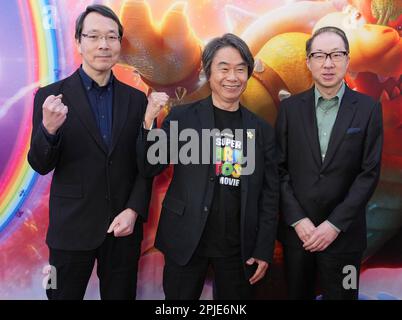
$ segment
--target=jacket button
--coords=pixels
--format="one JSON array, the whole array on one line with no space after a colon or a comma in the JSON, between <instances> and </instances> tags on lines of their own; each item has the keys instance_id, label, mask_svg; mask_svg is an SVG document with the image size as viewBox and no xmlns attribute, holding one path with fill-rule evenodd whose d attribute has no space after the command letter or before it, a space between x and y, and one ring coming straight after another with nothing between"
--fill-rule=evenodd
<instances>
[{"instance_id":1,"label":"jacket button","mask_svg":"<svg viewBox=\"0 0 402 320\"><path fill-rule=\"evenodd\" d=\"M204 212L208 212L209 210L209 209L206 205L204 208Z\"/></svg>"},{"instance_id":2,"label":"jacket button","mask_svg":"<svg viewBox=\"0 0 402 320\"><path fill-rule=\"evenodd\" d=\"M109 161L109 165L110 167L113 163L113 161Z\"/></svg>"},{"instance_id":3,"label":"jacket button","mask_svg":"<svg viewBox=\"0 0 402 320\"><path fill-rule=\"evenodd\" d=\"M320 174L319 178L320 176L320 180L321 179L325 178L325 175L324 174Z\"/></svg>"},{"instance_id":4,"label":"jacket button","mask_svg":"<svg viewBox=\"0 0 402 320\"><path fill-rule=\"evenodd\" d=\"M215 178L214 177L210 177L210 181L213 182L215 181Z\"/></svg>"}]
</instances>

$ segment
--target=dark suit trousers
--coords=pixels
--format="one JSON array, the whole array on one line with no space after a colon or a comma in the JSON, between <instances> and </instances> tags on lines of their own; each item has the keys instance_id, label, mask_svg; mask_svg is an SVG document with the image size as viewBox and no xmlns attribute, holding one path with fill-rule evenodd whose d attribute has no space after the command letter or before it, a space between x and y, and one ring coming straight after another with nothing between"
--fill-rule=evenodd
<instances>
[{"instance_id":1,"label":"dark suit trousers","mask_svg":"<svg viewBox=\"0 0 402 320\"><path fill-rule=\"evenodd\" d=\"M134 231L130 236L117 238L110 234L107 235L101 246L94 250L86 251L68 251L49 248L50 254L49 262L51 266L54 266L57 273L57 289L50 288L45 291L49 300L82 300L84 296L96 260L97 263L97 274L99 278L100 286L100 295L102 300L130 300L136 298L137 275L139 256L140 258L140 246L142 238L142 223L136 223Z\"/></svg>"},{"instance_id":2,"label":"dark suit trousers","mask_svg":"<svg viewBox=\"0 0 402 320\"><path fill-rule=\"evenodd\" d=\"M200 298L209 266L211 265L214 273L214 299L221 300L248 300L252 299L252 287L246 279L241 257L237 256L221 258L211 258L195 255L186 266L182 266L178 265L169 258L165 256L165 262L163 278L163 287L166 300L196 300Z\"/></svg>"},{"instance_id":3,"label":"dark suit trousers","mask_svg":"<svg viewBox=\"0 0 402 320\"><path fill-rule=\"evenodd\" d=\"M306 251L302 248L297 248L288 246L284 246L284 256L289 300L311 300L316 298L317 280L319 291L322 295L322 300L356 300L358 296L360 266L363 253L359 252L337 254L333 254L326 252L317 252L313 253ZM352 274L349 270L350 266L356 267L356 277L355 281L349 281L348 276Z\"/></svg>"}]
</instances>

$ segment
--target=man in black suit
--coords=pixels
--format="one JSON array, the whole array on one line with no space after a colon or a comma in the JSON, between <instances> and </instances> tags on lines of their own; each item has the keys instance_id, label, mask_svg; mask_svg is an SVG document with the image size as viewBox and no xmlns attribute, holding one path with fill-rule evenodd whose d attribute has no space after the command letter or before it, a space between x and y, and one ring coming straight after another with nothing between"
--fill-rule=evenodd
<instances>
[{"instance_id":1,"label":"man in black suit","mask_svg":"<svg viewBox=\"0 0 402 320\"><path fill-rule=\"evenodd\" d=\"M162 210L158 227L155 246L162 251L165 257L163 284L166 299L199 299L209 265L213 267L215 278L215 299L252 299L252 285L263 278L272 260L276 235L278 201L279 197L279 178L276 164L274 131L271 126L241 105L240 98L253 71L254 60L246 44L235 35L227 34L222 37L214 39L204 48L202 61L212 92L210 97L187 105L174 107L162 125L159 154L152 141L158 129L149 130L168 98L165 93L154 93L150 97L146 113L142 135L138 141L137 150L140 170L147 176L157 175L170 164L174 163L174 174L162 205ZM158 156L162 157L167 154L166 161L156 161ZM209 137L208 131L216 129ZM181 134L178 142L176 134ZM186 158L189 153L191 159Z\"/></svg>"},{"instance_id":2,"label":"man in black suit","mask_svg":"<svg viewBox=\"0 0 402 320\"><path fill-rule=\"evenodd\" d=\"M363 251L366 247L366 206L375 189L379 179L383 135L381 105L365 95L353 91L347 87L343 80L349 64L349 43L343 31L334 27L325 27L316 31L306 45L308 67L316 84L312 89L282 101L276 127L277 138L279 147L279 163L281 180L280 223L279 235L283 245L289 297L293 299L314 299L316 279L318 277L323 299L358 299L359 270Z\"/></svg>"},{"instance_id":3,"label":"man in black suit","mask_svg":"<svg viewBox=\"0 0 402 320\"><path fill-rule=\"evenodd\" d=\"M50 193L49 224L47 238L50 254L50 264L57 273L57 288L47 288L48 299L83 299L95 261L97 261L97 273L100 280L101 299L134 299L136 295L137 271L142 235L142 222L147 219L152 180L143 178L138 174L135 145L147 104L146 96L139 91L122 83L115 78L111 70L119 58L123 28L114 12L105 6L95 5L88 7L77 20L75 34L78 50L82 57L82 66L71 76L61 81L40 89L35 96L32 137L28 160L33 169L43 175L54 170Z\"/></svg>"}]
</instances>

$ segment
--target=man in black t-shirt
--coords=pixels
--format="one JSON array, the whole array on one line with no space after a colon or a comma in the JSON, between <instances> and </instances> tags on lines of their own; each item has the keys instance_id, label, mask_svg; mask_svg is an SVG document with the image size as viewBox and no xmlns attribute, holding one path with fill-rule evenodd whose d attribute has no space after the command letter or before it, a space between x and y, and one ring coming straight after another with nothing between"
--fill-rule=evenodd
<instances>
[{"instance_id":1,"label":"man in black t-shirt","mask_svg":"<svg viewBox=\"0 0 402 320\"><path fill-rule=\"evenodd\" d=\"M264 277L272 260L276 233L279 191L278 172L275 157L275 141L272 127L240 104L240 98L253 71L254 61L247 45L239 38L232 33L213 39L203 51L203 66L213 94L209 97L191 104L173 108L162 126L162 133L152 128L155 120L169 97L164 93L151 93L137 147L138 163L143 176L156 176L170 164L174 164L174 174L162 205L155 245L165 256L163 287L167 299L199 299L210 264L214 270L215 299L252 299L252 286ZM183 161L189 146L194 146L193 136L202 137L202 148L191 148L191 161ZM207 140L212 146L204 145L206 132L212 133ZM190 137L190 141L183 141L182 137ZM155 135L160 138L154 145ZM167 159L163 162L163 154L167 154ZM162 148L153 154L158 145Z\"/></svg>"},{"instance_id":2,"label":"man in black t-shirt","mask_svg":"<svg viewBox=\"0 0 402 320\"><path fill-rule=\"evenodd\" d=\"M235 111L227 111L214 106L215 127L220 130L220 134L214 137L215 159L215 173L216 177L213 200L204 233L201 239L199 251L200 255L207 257L223 257L236 255L240 256L240 209L242 161L243 157L243 141L237 140L234 134L236 130L242 129L242 120L240 108Z\"/></svg>"}]
</instances>

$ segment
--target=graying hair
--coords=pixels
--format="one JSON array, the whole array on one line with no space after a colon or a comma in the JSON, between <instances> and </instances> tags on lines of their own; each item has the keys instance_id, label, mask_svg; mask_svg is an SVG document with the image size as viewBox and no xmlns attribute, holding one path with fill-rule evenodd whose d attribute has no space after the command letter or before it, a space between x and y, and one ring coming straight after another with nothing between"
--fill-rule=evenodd
<instances>
[{"instance_id":1,"label":"graying hair","mask_svg":"<svg viewBox=\"0 0 402 320\"><path fill-rule=\"evenodd\" d=\"M311 52L312 43L317 36L324 33L332 33L336 34L341 37L344 43L347 53L349 53L349 43L346 35L342 29L332 26L326 26L328 27L323 27L316 30L312 36L307 40L306 45L306 52L307 56L309 56Z\"/></svg>"},{"instance_id":2,"label":"graying hair","mask_svg":"<svg viewBox=\"0 0 402 320\"><path fill-rule=\"evenodd\" d=\"M221 37L217 37L211 40L206 46L203 51L202 58L202 62L204 71L206 75L207 79L209 79L211 75L211 65L217 51L223 48L228 47L232 47L236 49L240 54L247 66L248 70L248 78L250 78L253 72L254 68L254 59L250 50L246 43L239 37L235 35L230 33L226 33Z\"/></svg>"}]
</instances>

